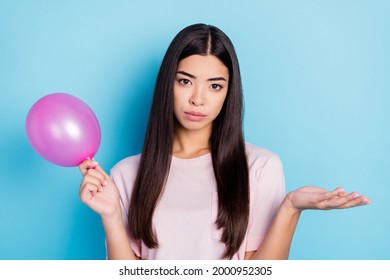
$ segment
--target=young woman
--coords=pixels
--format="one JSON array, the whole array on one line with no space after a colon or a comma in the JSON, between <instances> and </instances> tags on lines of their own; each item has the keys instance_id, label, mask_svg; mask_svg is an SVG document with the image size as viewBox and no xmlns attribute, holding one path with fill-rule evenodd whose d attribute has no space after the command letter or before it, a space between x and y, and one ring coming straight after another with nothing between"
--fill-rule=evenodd
<instances>
[{"instance_id":1,"label":"young woman","mask_svg":"<svg viewBox=\"0 0 390 280\"><path fill-rule=\"evenodd\" d=\"M80 189L80 199L100 215L106 235L107 254L109 259L287 259L292 239L301 211L305 209L324 209L347 208L367 204L371 201L355 192L348 194L340 188L330 191L315 187L303 187L285 195L285 189L282 165L277 155L269 151L244 142L242 130L243 100L239 67L234 47L228 37L216 27L202 24L194 24L180 31L170 45L164 58L158 75L142 154L126 158L113 167L110 177L94 160L86 160L79 167L84 177Z\"/></svg>"}]
</instances>

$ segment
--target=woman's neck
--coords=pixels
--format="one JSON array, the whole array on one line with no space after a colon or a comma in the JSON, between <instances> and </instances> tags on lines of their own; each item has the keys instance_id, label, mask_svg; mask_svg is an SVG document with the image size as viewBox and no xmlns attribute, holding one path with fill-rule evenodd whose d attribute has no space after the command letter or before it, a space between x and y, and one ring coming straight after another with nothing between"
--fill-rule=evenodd
<instances>
[{"instance_id":1,"label":"woman's neck","mask_svg":"<svg viewBox=\"0 0 390 280\"><path fill-rule=\"evenodd\" d=\"M185 159L198 157L202 155L206 154L210 152L210 146L209 142L210 134L210 130L204 130L198 131L200 130L193 131L182 128L175 127L175 130L173 142L173 156Z\"/></svg>"}]
</instances>

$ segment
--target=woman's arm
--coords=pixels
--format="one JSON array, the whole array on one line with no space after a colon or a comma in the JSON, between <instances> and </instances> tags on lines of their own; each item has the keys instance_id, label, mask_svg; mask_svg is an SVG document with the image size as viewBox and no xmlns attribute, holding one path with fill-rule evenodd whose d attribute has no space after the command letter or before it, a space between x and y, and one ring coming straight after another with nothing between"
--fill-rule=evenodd
<instances>
[{"instance_id":1,"label":"woman's arm","mask_svg":"<svg viewBox=\"0 0 390 280\"><path fill-rule=\"evenodd\" d=\"M286 204L284 199L281 205L278 212L270 226L264 239L257 251L245 254L245 259L288 259L288 257L293 236L300 216L300 212L289 208Z\"/></svg>"},{"instance_id":2,"label":"woman's arm","mask_svg":"<svg viewBox=\"0 0 390 280\"><path fill-rule=\"evenodd\" d=\"M344 192L342 188L337 188L333 191L329 191L315 187L303 187L287 194L280 207L278 212L269 228L263 241L256 252L247 252L244 259L288 259L291 243L301 212L306 209L317 209L321 210L342 209L369 204L371 201L364 196L361 196L355 192L348 194Z\"/></svg>"},{"instance_id":3,"label":"woman's arm","mask_svg":"<svg viewBox=\"0 0 390 280\"><path fill-rule=\"evenodd\" d=\"M106 242L108 259L138 259L131 248L129 240L123 223L118 189L113 181L98 164L97 162L90 160L86 160L79 166L80 170L84 177L80 187L80 200L101 216L102 221L106 236Z\"/></svg>"},{"instance_id":4,"label":"woman's arm","mask_svg":"<svg viewBox=\"0 0 390 280\"><path fill-rule=\"evenodd\" d=\"M102 221L106 237L107 256L109 260L122 260L126 259L131 260L137 260L141 259L136 256L131 248L122 220L121 214L119 213L109 219L106 219L102 217Z\"/></svg>"}]
</instances>

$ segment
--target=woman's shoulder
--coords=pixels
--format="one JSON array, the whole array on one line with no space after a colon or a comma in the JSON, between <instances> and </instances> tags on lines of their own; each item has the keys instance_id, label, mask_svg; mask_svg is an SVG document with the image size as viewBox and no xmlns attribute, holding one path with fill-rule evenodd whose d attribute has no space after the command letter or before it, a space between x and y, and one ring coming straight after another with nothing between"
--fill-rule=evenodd
<instances>
[{"instance_id":1,"label":"woman's shoulder","mask_svg":"<svg viewBox=\"0 0 390 280\"><path fill-rule=\"evenodd\" d=\"M251 191L255 192L260 189L262 190L262 193L269 191L276 192L280 194L282 198L285 192L284 181L284 174L282 162L277 154L267 149L259 147L249 143L246 143L246 149L248 164L250 179Z\"/></svg>"},{"instance_id":2,"label":"woman's shoulder","mask_svg":"<svg viewBox=\"0 0 390 280\"><path fill-rule=\"evenodd\" d=\"M124 173L135 172L135 174L138 170L141 154L137 154L137 155L130 156L125 158L121 160L113 166L110 172L112 173L110 174Z\"/></svg>"},{"instance_id":3,"label":"woman's shoulder","mask_svg":"<svg viewBox=\"0 0 390 280\"><path fill-rule=\"evenodd\" d=\"M135 180L137 176L140 159L140 155L135 155L123 159L113 166L110 171L110 176L114 181L121 195L122 200L125 205L129 205L129 201L128 199L131 195Z\"/></svg>"},{"instance_id":4,"label":"woman's shoulder","mask_svg":"<svg viewBox=\"0 0 390 280\"><path fill-rule=\"evenodd\" d=\"M265 148L260 147L250 143L246 142L245 144L247 157L248 161L248 166L251 167L263 168L268 162L274 162L278 164L282 164L281 163L279 156L274 152Z\"/></svg>"}]
</instances>

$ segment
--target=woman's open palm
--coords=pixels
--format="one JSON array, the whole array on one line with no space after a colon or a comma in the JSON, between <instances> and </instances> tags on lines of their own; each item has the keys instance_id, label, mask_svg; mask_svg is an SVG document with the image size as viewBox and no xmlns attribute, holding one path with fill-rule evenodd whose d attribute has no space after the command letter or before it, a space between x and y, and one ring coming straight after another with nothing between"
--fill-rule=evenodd
<instances>
[{"instance_id":1,"label":"woman's open palm","mask_svg":"<svg viewBox=\"0 0 390 280\"><path fill-rule=\"evenodd\" d=\"M287 196L287 201L291 206L300 211L307 209L329 210L334 209L341 209L348 208L370 204L371 202L367 197L363 196L358 193L354 192L350 193L346 193L343 188L337 188L332 191L327 190L322 188L309 186L305 186L291 192Z\"/></svg>"}]
</instances>

